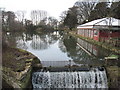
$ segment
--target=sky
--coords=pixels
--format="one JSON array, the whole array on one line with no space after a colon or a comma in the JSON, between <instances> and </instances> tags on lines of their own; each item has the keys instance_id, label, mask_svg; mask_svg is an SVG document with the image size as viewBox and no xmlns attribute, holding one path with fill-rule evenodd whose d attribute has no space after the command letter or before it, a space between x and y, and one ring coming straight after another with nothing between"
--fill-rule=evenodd
<instances>
[{"instance_id":1,"label":"sky","mask_svg":"<svg viewBox=\"0 0 120 90\"><path fill-rule=\"evenodd\" d=\"M76 1L79 1L77 0L0 0L0 7L6 8L4 9L7 11L12 11L16 12L17 11L22 10L26 11L26 15L27 19L30 19L30 14L31 10L43 10L47 11L49 16L52 16L58 19L59 19L60 14L64 11L73 6Z\"/></svg>"}]
</instances>

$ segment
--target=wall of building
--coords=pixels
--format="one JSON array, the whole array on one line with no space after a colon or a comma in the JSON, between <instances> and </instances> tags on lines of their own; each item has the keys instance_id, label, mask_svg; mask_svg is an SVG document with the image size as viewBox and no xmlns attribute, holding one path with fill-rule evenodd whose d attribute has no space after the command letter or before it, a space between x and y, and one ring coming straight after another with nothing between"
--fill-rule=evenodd
<instances>
[{"instance_id":1,"label":"wall of building","mask_svg":"<svg viewBox=\"0 0 120 90\"><path fill-rule=\"evenodd\" d=\"M104 30L100 31L99 35L100 39L100 41L106 42L105 41L110 39L111 38L120 38L120 31L104 31L106 30L102 31Z\"/></svg>"},{"instance_id":2,"label":"wall of building","mask_svg":"<svg viewBox=\"0 0 120 90\"><path fill-rule=\"evenodd\" d=\"M118 38L119 37L120 39L120 31L110 31L106 30L105 32L105 30L101 30L91 29L84 28L82 29L78 29L78 34L84 37L90 38L97 41L103 41L104 42L110 39L111 38Z\"/></svg>"},{"instance_id":3,"label":"wall of building","mask_svg":"<svg viewBox=\"0 0 120 90\"><path fill-rule=\"evenodd\" d=\"M110 36L111 37L120 37L120 31L100 31L100 37L106 37L106 38Z\"/></svg>"},{"instance_id":4,"label":"wall of building","mask_svg":"<svg viewBox=\"0 0 120 90\"><path fill-rule=\"evenodd\" d=\"M99 31L95 29L78 29L78 34L84 37L87 37L93 39L97 41L99 41Z\"/></svg>"}]
</instances>

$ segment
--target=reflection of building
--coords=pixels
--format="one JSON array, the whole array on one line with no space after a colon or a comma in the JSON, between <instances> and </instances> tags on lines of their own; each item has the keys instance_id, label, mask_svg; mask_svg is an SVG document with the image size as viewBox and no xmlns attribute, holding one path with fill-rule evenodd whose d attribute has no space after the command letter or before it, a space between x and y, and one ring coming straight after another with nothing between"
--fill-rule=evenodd
<instances>
[{"instance_id":1,"label":"reflection of building","mask_svg":"<svg viewBox=\"0 0 120 90\"><path fill-rule=\"evenodd\" d=\"M103 41L108 40L112 38L118 38L119 37L120 39L120 23L119 25L120 21L120 20L113 18L107 18L109 17L106 18L98 19L84 24L80 25L76 28L78 28L78 34L84 37L87 37L93 39L97 41Z\"/></svg>"},{"instance_id":2,"label":"reflection of building","mask_svg":"<svg viewBox=\"0 0 120 90\"><path fill-rule=\"evenodd\" d=\"M78 38L77 40L78 44L90 53L96 56L98 55L98 52L97 47L83 40Z\"/></svg>"}]
</instances>

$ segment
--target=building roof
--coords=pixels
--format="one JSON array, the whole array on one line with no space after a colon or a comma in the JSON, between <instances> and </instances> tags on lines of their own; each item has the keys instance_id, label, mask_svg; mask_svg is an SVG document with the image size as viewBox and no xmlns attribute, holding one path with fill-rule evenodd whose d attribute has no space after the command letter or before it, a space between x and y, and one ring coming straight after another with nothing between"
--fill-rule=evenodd
<instances>
[{"instance_id":1,"label":"building roof","mask_svg":"<svg viewBox=\"0 0 120 90\"><path fill-rule=\"evenodd\" d=\"M111 17L107 17L105 18L94 20L92 21L78 26L77 28L95 28L97 25L97 28L100 28L101 26L105 27L105 28L110 26L114 27L120 27L120 20L118 19L116 19ZM120 28L119 28L119 29L120 29Z\"/></svg>"}]
</instances>

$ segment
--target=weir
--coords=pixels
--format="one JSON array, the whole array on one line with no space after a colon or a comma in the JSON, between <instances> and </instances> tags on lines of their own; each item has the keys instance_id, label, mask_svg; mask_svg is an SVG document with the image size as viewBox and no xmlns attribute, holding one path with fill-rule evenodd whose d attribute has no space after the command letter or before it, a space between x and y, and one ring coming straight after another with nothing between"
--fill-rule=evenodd
<instances>
[{"instance_id":1,"label":"weir","mask_svg":"<svg viewBox=\"0 0 120 90\"><path fill-rule=\"evenodd\" d=\"M91 70L87 71L70 71L56 72L44 71L38 72L34 72L32 76L32 82L33 88L41 88L42 90L46 88L108 88L107 83L107 79L105 70L100 70L97 68L92 68Z\"/></svg>"}]
</instances>

